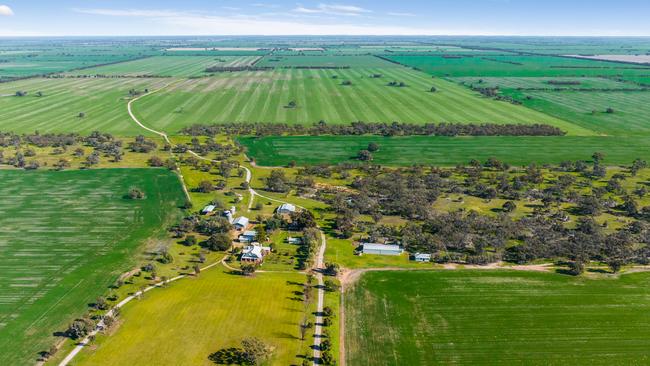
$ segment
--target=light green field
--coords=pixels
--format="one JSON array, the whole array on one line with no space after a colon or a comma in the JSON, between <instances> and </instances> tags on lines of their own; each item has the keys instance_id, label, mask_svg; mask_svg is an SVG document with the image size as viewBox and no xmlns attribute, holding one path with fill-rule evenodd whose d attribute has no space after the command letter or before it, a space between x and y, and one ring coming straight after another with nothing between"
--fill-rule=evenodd
<instances>
[{"instance_id":1,"label":"light green field","mask_svg":"<svg viewBox=\"0 0 650 366\"><path fill-rule=\"evenodd\" d=\"M269 55L264 57L258 64L258 66L269 67L339 67L362 68L391 68L400 66L370 55L326 55L304 56Z\"/></svg>"},{"instance_id":2,"label":"light green field","mask_svg":"<svg viewBox=\"0 0 650 366\"><path fill-rule=\"evenodd\" d=\"M166 288L148 293L143 300L129 304L122 311L120 327L111 336L99 336L96 348L81 353L75 365L214 365L207 357L212 353L227 347L238 347L241 340L247 337L257 337L274 347L273 358L269 364L278 365L300 364L301 360L296 356L304 353L305 345L299 339L298 325L303 318L303 305L301 301L296 301L294 291L300 291L302 287L293 283L305 283L304 275L297 273L257 273L253 279L226 273L222 266L202 272L198 278L185 279Z\"/></svg>"},{"instance_id":3,"label":"light green field","mask_svg":"<svg viewBox=\"0 0 650 366\"><path fill-rule=\"evenodd\" d=\"M47 350L54 341L52 333L65 330L72 319L83 314L89 304L106 291L119 275L130 268L138 257L139 250L145 239L159 235L166 235L165 228L179 213L176 209L184 198L178 179L173 173L160 169L117 169L55 172L0 171L0 249L0 364L7 365L34 364L39 352ZM144 200L132 201L123 197L133 185L141 188L148 197Z\"/></svg>"},{"instance_id":4,"label":"light green field","mask_svg":"<svg viewBox=\"0 0 650 366\"><path fill-rule=\"evenodd\" d=\"M438 122L469 123L543 123L557 126L572 135L588 135L592 132L552 117L518 106L485 98L454 83L438 79L432 79L421 73L402 68L381 69L319 70L278 70L271 72L252 72L220 74L216 77L185 81L174 85L161 92L141 99L134 103L135 113L143 122L152 127L172 132L197 123L206 124L228 122L268 122L298 124L312 124L322 120L332 124L347 123L358 121L390 123L394 121L413 123ZM392 87L387 85L391 81L405 82L408 87ZM297 103L296 108L286 108L290 100ZM352 86L341 85L344 80L352 81ZM429 91L432 85L439 89L435 94ZM383 74L382 78L369 78L373 74Z\"/></svg>"},{"instance_id":5,"label":"light green field","mask_svg":"<svg viewBox=\"0 0 650 366\"><path fill-rule=\"evenodd\" d=\"M220 67L237 67L248 66L258 60L260 56L157 56L138 60L94 68L91 68L73 72L72 75L109 75L132 76L160 76L189 77L207 75L206 68L215 66Z\"/></svg>"},{"instance_id":6,"label":"light green field","mask_svg":"<svg viewBox=\"0 0 650 366\"><path fill-rule=\"evenodd\" d=\"M584 128L603 134L621 136L637 136L650 134L650 121L648 117L650 113L650 92L640 91L624 92L620 91L604 92L563 91L557 92L535 91L514 91L506 90L505 94L511 95L520 100L526 106L574 123ZM614 113L605 113L607 108L614 108ZM533 99L525 98L529 96Z\"/></svg>"},{"instance_id":7,"label":"light green field","mask_svg":"<svg viewBox=\"0 0 650 366\"><path fill-rule=\"evenodd\" d=\"M650 275L646 273L623 275L619 278L589 279L546 273L499 271L429 271L423 272L373 272L365 274L345 297L347 363L351 365L439 365L444 364L479 365L639 365L649 363L647 330L650 325L650 289L647 285Z\"/></svg>"},{"instance_id":8,"label":"light green field","mask_svg":"<svg viewBox=\"0 0 650 366\"><path fill-rule=\"evenodd\" d=\"M605 78L589 77L492 77L458 77L451 80L470 86L481 88L497 87L511 89L563 89L642 89L642 87L633 83L627 83ZM567 82L579 82L578 85L556 85L549 83L554 81Z\"/></svg>"},{"instance_id":9,"label":"light green field","mask_svg":"<svg viewBox=\"0 0 650 366\"><path fill-rule=\"evenodd\" d=\"M45 132L73 132L85 134L98 130L124 136L141 134L145 132L132 121L127 113L128 93L131 88L142 91L146 88L152 90L171 81L164 79L78 79L74 78L56 79L47 79L39 78L0 84L0 131L10 131L22 133ZM26 91L29 95L22 97L14 96L17 91ZM42 97L35 96L38 91L43 93ZM78 117L81 112L85 113L85 118Z\"/></svg>"}]
</instances>

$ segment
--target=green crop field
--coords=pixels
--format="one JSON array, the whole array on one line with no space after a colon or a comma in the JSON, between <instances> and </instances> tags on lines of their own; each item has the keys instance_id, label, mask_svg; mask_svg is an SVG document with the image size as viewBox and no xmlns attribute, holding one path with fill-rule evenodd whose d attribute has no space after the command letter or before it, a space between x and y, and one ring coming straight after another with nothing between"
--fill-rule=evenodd
<instances>
[{"instance_id":1,"label":"green crop field","mask_svg":"<svg viewBox=\"0 0 650 366\"><path fill-rule=\"evenodd\" d=\"M521 101L525 106L573 123L582 127L601 134L614 135L628 135L633 136L648 135L650 131L650 92L644 91L606 91L602 92L564 91L557 92L553 91L506 91L505 94L510 95ZM607 108L612 108L614 113L606 113Z\"/></svg>"},{"instance_id":2,"label":"green crop field","mask_svg":"<svg viewBox=\"0 0 650 366\"><path fill-rule=\"evenodd\" d=\"M130 118L127 112L128 93L130 89L136 89L142 92L146 88L153 90L171 81L164 79L147 79L139 78L123 79L65 78L49 79L39 78L0 84L0 131L10 131L23 133L42 132L65 132L88 133L96 130L123 135L135 135L145 133ZM29 92L23 97L14 96L17 91ZM79 113L86 113L83 118L79 118ZM38 91L43 93L42 97L37 96Z\"/></svg>"},{"instance_id":3,"label":"green crop field","mask_svg":"<svg viewBox=\"0 0 650 366\"><path fill-rule=\"evenodd\" d=\"M259 138L247 137L238 139L248 150L248 155L261 165L272 166L283 166L293 161L300 165L331 164L342 162L353 162L359 151L366 148L371 141L380 144L380 150L373 154L375 163L386 165L399 165L406 166L418 164L453 166L457 164L466 164L473 159L484 161L492 156L516 166L526 165L532 162L543 163L557 163L570 160L589 160L594 151L605 152L607 164L629 164L636 158L650 159L650 148L645 137L450 137L424 136L391 137L369 136L280 136Z\"/></svg>"},{"instance_id":4,"label":"green crop field","mask_svg":"<svg viewBox=\"0 0 650 366\"><path fill-rule=\"evenodd\" d=\"M545 89L554 90L559 89L563 90L568 89L643 89L643 87L633 83L623 82L606 78L590 77L461 77L450 79L471 87L486 88L498 87L502 89ZM564 84L553 84L553 82L568 83L579 83L574 85Z\"/></svg>"},{"instance_id":5,"label":"green crop field","mask_svg":"<svg viewBox=\"0 0 650 366\"><path fill-rule=\"evenodd\" d=\"M548 77L563 76L567 77L588 76L647 76L650 72L650 67L632 65L609 62L548 56L502 56L492 56L449 58L438 56L389 56L392 60L408 66L415 67L436 76L465 77Z\"/></svg>"},{"instance_id":6,"label":"green crop field","mask_svg":"<svg viewBox=\"0 0 650 366\"><path fill-rule=\"evenodd\" d=\"M7 365L34 364L39 351L47 350L54 341L52 333L66 329L70 321L84 312L87 306L106 290L122 272L132 266L143 241L164 231L184 198L177 176L165 170L118 169L56 172L0 171L0 242L0 364ZM133 186L140 187L148 196L143 200L134 201L123 198Z\"/></svg>"},{"instance_id":7,"label":"green crop field","mask_svg":"<svg viewBox=\"0 0 650 366\"><path fill-rule=\"evenodd\" d=\"M257 56L157 56L138 60L94 68L90 68L71 73L74 75L109 75L132 76L163 76L190 77L208 75L205 70L209 67L232 67L249 66L260 58Z\"/></svg>"},{"instance_id":8,"label":"green crop field","mask_svg":"<svg viewBox=\"0 0 650 366\"><path fill-rule=\"evenodd\" d=\"M327 55L305 56L290 56L270 55L264 57L258 64L258 66L269 67L337 67L364 68L389 68L399 66L376 57L368 55Z\"/></svg>"},{"instance_id":9,"label":"green crop field","mask_svg":"<svg viewBox=\"0 0 650 366\"><path fill-rule=\"evenodd\" d=\"M535 365L639 365L650 363L648 331L650 324L650 289L647 285L650 275L646 273L623 275L619 278L599 279L578 278L548 273L497 271L438 271L434 272L377 272L365 274L346 296L346 340L347 362L352 365L426 365L449 364L484 365L506 364Z\"/></svg>"},{"instance_id":10,"label":"green crop field","mask_svg":"<svg viewBox=\"0 0 650 366\"><path fill-rule=\"evenodd\" d=\"M172 132L197 123L207 124L226 122L264 122L313 124L321 120L334 124L358 121L390 123L394 121L414 123L439 122L470 123L543 123L557 126L572 135L590 135L590 131L535 111L508 103L491 100L454 83L439 79L430 79L425 74L402 68L381 69L315 70L277 70L269 72L226 73L210 78L190 80L175 84L161 92L143 98L134 103L134 110L139 119L150 126ZM386 85L392 81L405 82L407 87L394 87ZM290 101L296 101L296 108L287 108ZM382 78L370 78L371 74L381 74ZM433 85L439 90L435 93L429 92ZM353 85L342 85L347 79Z\"/></svg>"},{"instance_id":11,"label":"green crop field","mask_svg":"<svg viewBox=\"0 0 650 366\"><path fill-rule=\"evenodd\" d=\"M201 272L200 277L183 280L164 289L148 293L143 300L127 305L122 312L122 324L112 335L98 338L97 348L81 354L75 364L80 365L215 365L207 358L210 354L226 347L238 347L241 340L247 337L257 337L274 348L271 364L276 365L300 364L300 360L297 355L304 354L305 344L299 340L298 326L303 316L303 304L300 298L296 301L294 292L302 289L301 283L305 281L304 275L297 273L260 273L251 278L226 273L222 266Z\"/></svg>"}]
</instances>

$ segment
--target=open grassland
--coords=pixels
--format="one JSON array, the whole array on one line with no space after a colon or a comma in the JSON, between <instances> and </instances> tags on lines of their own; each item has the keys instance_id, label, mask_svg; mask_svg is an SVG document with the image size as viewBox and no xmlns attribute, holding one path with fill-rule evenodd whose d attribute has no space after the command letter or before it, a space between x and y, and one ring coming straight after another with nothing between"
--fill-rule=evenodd
<instances>
[{"instance_id":1,"label":"open grassland","mask_svg":"<svg viewBox=\"0 0 650 366\"><path fill-rule=\"evenodd\" d=\"M187 279L146 295L143 300L130 304L122 310L122 325L111 335L98 337L97 346L81 354L76 364L81 365L214 365L207 357L212 353L226 347L238 347L241 340L247 337L258 337L274 348L273 357L269 364L278 365L300 364L297 355L303 354L306 345L299 339L298 325L304 314L302 300L293 292L300 291L305 280L304 275L299 273L258 273L252 278L226 273L222 266L202 272L198 278Z\"/></svg>"},{"instance_id":2,"label":"open grassland","mask_svg":"<svg viewBox=\"0 0 650 366\"><path fill-rule=\"evenodd\" d=\"M205 124L229 122L268 122L298 124L312 124L322 120L333 124L360 121L390 123L394 121L413 123L438 122L469 123L543 123L556 126L573 135L590 135L590 131L538 112L508 103L491 100L454 83L439 79L431 79L425 74L402 68L321 70L279 70L260 72L226 73L210 78L187 80L173 85L158 93L143 98L134 103L134 110L139 119L151 127L171 132L178 131L184 127L198 123ZM391 81L404 82L406 87L387 86ZM297 104L293 109L287 106L292 100ZM437 92L431 93L430 88L436 86ZM353 85L343 85L343 81L350 81ZM383 75L377 78L370 78L374 74Z\"/></svg>"},{"instance_id":3,"label":"open grassland","mask_svg":"<svg viewBox=\"0 0 650 366\"><path fill-rule=\"evenodd\" d=\"M346 296L346 340L347 362L352 365L411 365L458 364L484 365L505 364L550 365L628 365L649 363L647 330L650 325L650 305L647 300L650 290L647 285L650 275L643 273L624 275L619 278L595 279L579 278L547 273L499 271L437 271L433 272L377 272L365 274L360 281Z\"/></svg>"},{"instance_id":4,"label":"open grassland","mask_svg":"<svg viewBox=\"0 0 650 366\"><path fill-rule=\"evenodd\" d=\"M491 88L498 87L501 89L542 89L555 90L559 89L563 90L570 89L643 89L642 86L632 83L628 83L606 78L590 77L461 77L459 78L452 78L452 80L470 86L481 88ZM572 85L568 83L578 83Z\"/></svg>"},{"instance_id":5,"label":"open grassland","mask_svg":"<svg viewBox=\"0 0 650 366\"><path fill-rule=\"evenodd\" d=\"M367 55L330 55L298 56L270 55L263 58L258 64L258 66L269 67L290 67L331 67L370 68L387 68L398 67L400 66L373 56Z\"/></svg>"},{"instance_id":6,"label":"open grassland","mask_svg":"<svg viewBox=\"0 0 650 366\"><path fill-rule=\"evenodd\" d=\"M124 76L157 76L180 77L191 77L207 75L206 69L210 67L240 67L249 66L260 58L257 56L157 56L133 61L77 71L72 73L74 75L93 75Z\"/></svg>"},{"instance_id":7,"label":"open grassland","mask_svg":"<svg viewBox=\"0 0 650 366\"><path fill-rule=\"evenodd\" d=\"M135 55L111 55L93 54L89 55L79 54L74 55L70 54L54 54L39 52L27 51L20 53L0 53L0 79L7 78L16 78L55 73L97 65L124 61L138 57Z\"/></svg>"},{"instance_id":8,"label":"open grassland","mask_svg":"<svg viewBox=\"0 0 650 366\"><path fill-rule=\"evenodd\" d=\"M646 135L650 134L650 92L622 91L585 92L581 91L525 91L507 90L503 93L521 101L525 106L573 123L601 134L614 135L627 135L631 136ZM606 113L608 108L613 108L613 113Z\"/></svg>"},{"instance_id":9,"label":"open grassland","mask_svg":"<svg viewBox=\"0 0 650 366\"><path fill-rule=\"evenodd\" d=\"M0 244L0 365L16 365L33 363L39 351L47 350L53 341L52 334L57 331L63 331L74 317L82 314L88 304L105 291L121 273L132 265L141 245L146 239L164 231L184 197L178 179L174 174L162 169L131 169L53 172L0 171ZM134 185L146 192L146 199L134 201L123 198Z\"/></svg>"},{"instance_id":10,"label":"open grassland","mask_svg":"<svg viewBox=\"0 0 650 366\"><path fill-rule=\"evenodd\" d=\"M162 79L89 79L63 78L57 79L39 78L0 84L0 131L9 131L21 133L46 132L73 132L86 134L96 130L122 135L131 135L144 134L145 131L138 127L130 118L127 112L129 90L135 89L141 92L145 89L153 90L171 81ZM17 91L29 92L23 97L14 96ZM80 112L85 114L84 118L79 117ZM38 91L42 93L41 97L37 96Z\"/></svg>"},{"instance_id":11,"label":"open grassland","mask_svg":"<svg viewBox=\"0 0 650 366\"><path fill-rule=\"evenodd\" d=\"M392 60L408 66L415 67L436 76L465 77L548 77L563 76L567 77L590 76L646 76L650 74L650 67L622 64L609 62L548 56L491 56L450 58L435 56L400 56L389 56Z\"/></svg>"},{"instance_id":12,"label":"open grassland","mask_svg":"<svg viewBox=\"0 0 650 366\"><path fill-rule=\"evenodd\" d=\"M368 144L372 142L379 144L380 150L373 154L375 163L387 165L406 166L417 164L452 166L458 164L466 164L473 159L484 161L492 156L511 165L526 165L532 162L543 163L558 163L569 160L588 160L595 151L605 152L607 164L629 164L636 158L650 159L650 148L645 137L455 137L415 136L386 138L377 136L284 136L286 137L239 138L240 142L248 148L248 155L261 165L272 166L283 166L293 161L300 165L331 164L342 162L353 162L359 151L367 148Z\"/></svg>"}]
</instances>

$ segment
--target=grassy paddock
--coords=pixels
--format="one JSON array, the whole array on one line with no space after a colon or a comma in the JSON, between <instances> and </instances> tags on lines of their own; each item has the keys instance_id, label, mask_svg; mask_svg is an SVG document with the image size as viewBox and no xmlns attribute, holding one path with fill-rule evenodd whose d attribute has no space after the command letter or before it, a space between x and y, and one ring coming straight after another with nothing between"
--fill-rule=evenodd
<instances>
[{"instance_id":1,"label":"grassy paddock","mask_svg":"<svg viewBox=\"0 0 650 366\"><path fill-rule=\"evenodd\" d=\"M63 331L74 317L79 316L119 275L133 264L141 245L148 238L166 234L164 229L184 197L177 176L163 169L117 169L109 170L46 172L0 171L0 178L4 184L0 187L0 298L0 365L32 364L39 351L47 350L54 340L51 336L55 331ZM144 200L132 201L123 197L133 185L142 189L147 196Z\"/></svg>"},{"instance_id":2,"label":"grassy paddock","mask_svg":"<svg viewBox=\"0 0 650 366\"><path fill-rule=\"evenodd\" d=\"M179 130L186 126L199 123L205 124L229 122L268 122L298 124L312 124L324 119L329 124L348 123L358 121L390 123L394 121L413 123L440 122L467 123L543 123L556 126L573 135L590 135L590 131L538 112L508 103L491 100L454 83L439 79L431 79L425 74L402 68L327 70L278 70L267 72L224 73L211 78L184 81L153 95L145 97L133 104L137 116L148 125L171 132ZM387 85L390 81L405 82L406 87L392 87ZM381 74L382 78L370 78L371 74ZM287 107L290 101L297 103L294 108ZM429 92L433 85L439 90L435 93ZM353 85L342 85L344 81L350 81Z\"/></svg>"},{"instance_id":3,"label":"grassy paddock","mask_svg":"<svg viewBox=\"0 0 650 366\"><path fill-rule=\"evenodd\" d=\"M165 289L148 293L143 300L132 303L123 309L121 325L111 336L99 336L96 346L79 355L76 365L114 365L137 364L174 365L214 365L207 357L212 353L227 347L238 347L241 340L247 337L257 337L274 347L273 357L270 364L279 365L300 364L301 360L296 356L304 352L305 345L299 339L298 325L303 317L303 302L295 300L294 291L300 291L301 287L296 283L304 283L305 275L298 273L260 273L251 278L226 273L222 266L204 272L197 278L190 278L174 284Z\"/></svg>"},{"instance_id":4,"label":"grassy paddock","mask_svg":"<svg viewBox=\"0 0 650 366\"><path fill-rule=\"evenodd\" d=\"M476 365L513 364L540 365L621 365L649 363L647 329L650 324L650 305L646 300L650 294L647 284L650 274L644 273L624 275L619 278L595 279L579 278L547 273L499 271L437 271L433 272L377 272L365 274L360 281L346 296L346 347L348 363L354 365L472 364Z\"/></svg>"},{"instance_id":5,"label":"grassy paddock","mask_svg":"<svg viewBox=\"0 0 650 366\"><path fill-rule=\"evenodd\" d=\"M543 163L557 163L568 160L588 160L595 151L605 152L607 164L628 164L637 158L650 159L650 148L647 144L647 139L642 137L458 137L440 137L416 136L387 138L376 136L287 136L258 138L248 137L238 139L248 150L248 155L261 165L272 166L283 166L294 160L299 165L332 164L343 162L354 162L358 151L366 148L371 141L380 144L380 150L374 154L374 162L379 164L401 166L421 164L448 166L467 163L472 159L485 160L491 157L495 157L512 165L526 165L532 162Z\"/></svg>"}]
</instances>

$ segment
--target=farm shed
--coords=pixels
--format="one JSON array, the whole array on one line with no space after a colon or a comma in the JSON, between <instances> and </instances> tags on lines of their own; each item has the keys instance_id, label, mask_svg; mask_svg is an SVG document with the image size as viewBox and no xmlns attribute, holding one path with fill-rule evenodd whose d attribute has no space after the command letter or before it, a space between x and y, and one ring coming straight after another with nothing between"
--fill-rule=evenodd
<instances>
[{"instance_id":1,"label":"farm shed","mask_svg":"<svg viewBox=\"0 0 650 366\"><path fill-rule=\"evenodd\" d=\"M206 215L212 213L216 208L216 206L214 205L206 205L201 212L202 214Z\"/></svg>"},{"instance_id":2,"label":"farm shed","mask_svg":"<svg viewBox=\"0 0 650 366\"><path fill-rule=\"evenodd\" d=\"M242 216L237 218L233 221L233 226L238 230L242 230L246 228L249 224L249 219L246 217Z\"/></svg>"},{"instance_id":3,"label":"farm shed","mask_svg":"<svg viewBox=\"0 0 650 366\"><path fill-rule=\"evenodd\" d=\"M282 214L288 214L292 213L296 211L296 209L295 205L288 203L284 203L277 209L277 213Z\"/></svg>"},{"instance_id":4,"label":"farm shed","mask_svg":"<svg viewBox=\"0 0 650 366\"><path fill-rule=\"evenodd\" d=\"M252 231L246 231L241 235L238 238L239 241L242 242L250 243L256 240L257 233L258 232L250 230Z\"/></svg>"},{"instance_id":5,"label":"farm shed","mask_svg":"<svg viewBox=\"0 0 650 366\"><path fill-rule=\"evenodd\" d=\"M403 253L403 249L398 245L393 245L370 243L362 243L362 254L389 255L400 255Z\"/></svg>"},{"instance_id":6,"label":"farm shed","mask_svg":"<svg viewBox=\"0 0 650 366\"><path fill-rule=\"evenodd\" d=\"M430 262L432 258L431 254L425 253L415 253L413 257L413 260L417 262Z\"/></svg>"}]
</instances>

